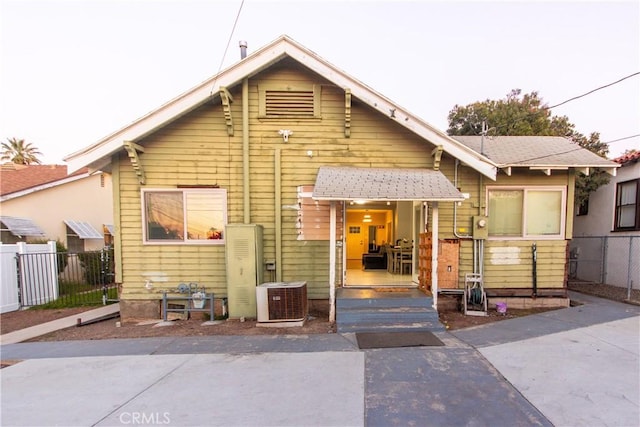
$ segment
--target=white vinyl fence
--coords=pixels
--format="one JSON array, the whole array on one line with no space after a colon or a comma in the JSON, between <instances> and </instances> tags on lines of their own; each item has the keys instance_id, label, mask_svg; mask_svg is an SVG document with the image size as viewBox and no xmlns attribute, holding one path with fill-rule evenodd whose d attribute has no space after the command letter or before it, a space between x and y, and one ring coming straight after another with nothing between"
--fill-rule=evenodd
<instances>
[{"instance_id":1,"label":"white vinyl fence","mask_svg":"<svg viewBox=\"0 0 640 427\"><path fill-rule=\"evenodd\" d=\"M58 298L58 282L56 256L56 243L51 241L46 244L27 244L23 242L15 244L0 244L0 313L18 310L21 305L28 306L43 304ZM28 262L36 262L40 264L37 269L45 272L36 276L27 272L35 269L26 264L20 274L20 279L23 289L19 289L19 280L16 258L17 254L34 254L32 253L46 254ZM46 292L41 292L42 288Z\"/></svg>"}]
</instances>

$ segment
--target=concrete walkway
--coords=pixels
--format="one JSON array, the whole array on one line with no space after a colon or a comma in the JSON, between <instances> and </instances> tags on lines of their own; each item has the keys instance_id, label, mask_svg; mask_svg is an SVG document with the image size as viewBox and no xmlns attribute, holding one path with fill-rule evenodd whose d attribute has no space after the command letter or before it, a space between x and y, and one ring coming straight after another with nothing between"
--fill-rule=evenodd
<instances>
[{"instance_id":1,"label":"concrete walkway","mask_svg":"<svg viewBox=\"0 0 640 427\"><path fill-rule=\"evenodd\" d=\"M78 321L87 322L120 312L119 303L104 306L73 315L51 321L9 333L0 335L0 344L12 344L21 342L47 334L58 330L77 325Z\"/></svg>"},{"instance_id":2,"label":"concrete walkway","mask_svg":"<svg viewBox=\"0 0 640 427\"><path fill-rule=\"evenodd\" d=\"M353 333L304 336L221 336L23 343L0 346L2 359L24 360L1 371L1 425L83 425L270 426L511 425L608 425L612 426L639 425L639 307L579 295L586 305L449 333L436 333L446 346L358 350Z\"/></svg>"}]
</instances>

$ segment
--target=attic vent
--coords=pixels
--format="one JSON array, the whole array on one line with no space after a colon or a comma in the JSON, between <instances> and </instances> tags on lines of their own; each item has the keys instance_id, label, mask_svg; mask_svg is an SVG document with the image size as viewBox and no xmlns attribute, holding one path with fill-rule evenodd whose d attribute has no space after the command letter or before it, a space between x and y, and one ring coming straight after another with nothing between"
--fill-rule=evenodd
<instances>
[{"instance_id":1,"label":"attic vent","mask_svg":"<svg viewBox=\"0 0 640 427\"><path fill-rule=\"evenodd\" d=\"M260 97L260 116L263 118L320 118L320 86L313 86L302 87L276 86L260 87L259 91Z\"/></svg>"}]
</instances>

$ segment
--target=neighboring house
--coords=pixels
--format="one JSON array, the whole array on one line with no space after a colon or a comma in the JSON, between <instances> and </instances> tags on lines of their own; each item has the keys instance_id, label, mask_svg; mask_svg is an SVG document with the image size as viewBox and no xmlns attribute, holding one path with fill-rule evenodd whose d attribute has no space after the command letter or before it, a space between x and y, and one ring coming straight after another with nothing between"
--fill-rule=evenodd
<instances>
[{"instance_id":1,"label":"neighboring house","mask_svg":"<svg viewBox=\"0 0 640 427\"><path fill-rule=\"evenodd\" d=\"M112 239L107 228L112 228L113 220L112 188L110 175L102 173L89 173L86 167L68 176L66 165L19 165L7 163L0 166L0 222L2 243L31 242L39 240L58 240L64 244L70 252L80 252L102 248Z\"/></svg>"},{"instance_id":2,"label":"neighboring house","mask_svg":"<svg viewBox=\"0 0 640 427\"><path fill-rule=\"evenodd\" d=\"M640 151L617 157L614 161L621 165L616 174L607 185L602 186L592 193L586 203L577 209L574 230L574 239L571 244L575 264L572 275L579 279L607 283L615 286L640 288L640 267L637 261L640 257Z\"/></svg>"},{"instance_id":3,"label":"neighboring house","mask_svg":"<svg viewBox=\"0 0 640 427\"><path fill-rule=\"evenodd\" d=\"M389 242L414 241L411 274L396 274L397 282L433 290L435 306L440 276L455 274L448 287L462 287L467 273L483 274L486 288L498 296L521 297L534 306L543 295L557 297L561 304L568 304L566 289L567 247L572 228L575 171L601 166L614 174L616 164L591 153L562 138L532 137L487 138L463 137L453 139L284 35L198 86L97 143L66 158L72 171L84 167L112 172L115 198L116 281L122 283L121 308L122 317L158 317L161 291L175 289L181 283L194 282L228 300L250 298L253 291L235 295L234 287L243 274L253 276L254 285L263 281L306 281L311 302L328 301L332 321L337 286L376 286L359 275L363 253ZM537 284L533 287L532 245L537 244ZM450 260L439 255L444 244L455 244ZM243 224L250 231L242 240L237 237ZM254 260L245 264L247 253Z\"/></svg>"}]
</instances>

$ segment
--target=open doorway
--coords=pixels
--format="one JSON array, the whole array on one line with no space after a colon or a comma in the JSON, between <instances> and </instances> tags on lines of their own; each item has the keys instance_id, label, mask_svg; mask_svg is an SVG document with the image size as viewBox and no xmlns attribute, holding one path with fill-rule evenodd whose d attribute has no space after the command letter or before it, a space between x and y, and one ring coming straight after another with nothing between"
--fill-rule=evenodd
<instances>
[{"instance_id":1,"label":"open doorway","mask_svg":"<svg viewBox=\"0 0 640 427\"><path fill-rule=\"evenodd\" d=\"M412 202L368 202L356 203L346 205L345 214L345 259L346 271L344 285L352 287L401 286L413 286L411 271L401 271L393 266L392 261L397 254L392 252L393 246L399 246L402 241L412 241L413 218Z\"/></svg>"}]
</instances>

